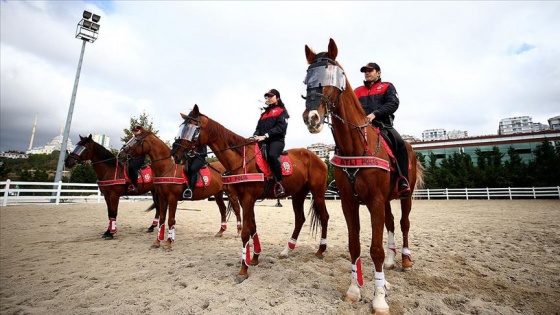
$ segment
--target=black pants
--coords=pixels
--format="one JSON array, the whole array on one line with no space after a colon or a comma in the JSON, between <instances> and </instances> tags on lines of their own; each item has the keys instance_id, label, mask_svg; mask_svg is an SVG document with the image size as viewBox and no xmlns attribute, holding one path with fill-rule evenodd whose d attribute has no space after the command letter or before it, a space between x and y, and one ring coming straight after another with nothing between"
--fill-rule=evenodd
<instances>
[{"instance_id":1,"label":"black pants","mask_svg":"<svg viewBox=\"0 0 560 315\"><path fill-rule=\"evenodd\" d=\"M188 186L190 189L194 189L197 179L197 175L199 171L205 164L205 160L201 158L195 157L191 159L186 163L184 168L187 175L188 182Z\"/></svg>"},{"instance_id":2,"label":"black pants","mask_svg":"<svg viewBox=\"0 0 560 315\"><path fill-rule=\"evenodd\" d=\"M283 150L285 146L285 142L282 140L271 141L271 142L267 143L267 161L274 176L276 181L282 181L283 178L281 168L279 157Z\"/></svg>"},{"instance_id":3,"label":"black pants","mask_svg":"<svg viewBox=\"0 0 560 315\"><path fill-rule=\"evenodd\" d=\"M131 159L128 163L128 174L132 184L136 186L137 186L138 178L138 173L140 169L143 165L145 160L141 159Z\"/></svg>"},{"instance_id":4,"label":"black pants","mask_svg":"<svg viewBox=\"0 0 560 315\"><path fill-rule=\"evenodd\" d=\"M392 127L385 127L384 130L387 131L386 134L390 139L392 143L392 149L398 164L401 173L400 175L404 176L408 181L408 165L409 163L408 158L408 154L405 143L400 134Z\"/></svg>"}]
</instances>

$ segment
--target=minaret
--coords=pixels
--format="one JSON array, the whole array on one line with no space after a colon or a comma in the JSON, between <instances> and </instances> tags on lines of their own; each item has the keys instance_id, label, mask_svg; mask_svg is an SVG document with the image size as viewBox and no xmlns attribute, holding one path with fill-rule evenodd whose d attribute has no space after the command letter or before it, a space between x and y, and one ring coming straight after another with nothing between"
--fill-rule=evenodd
<instances>
[{"instance_id":1,"label":"minaret","mask_svg":"<svg viewBox=\"0 0 560 315\"><path fill-rule=\"evenodd\" d=\"M36 113L36 114L33 126L32 133L29 146L28 151L32 150L33 146L34 138L36 130L37 121L38 117L38 113Z\"/></svg>"}]
</instances>

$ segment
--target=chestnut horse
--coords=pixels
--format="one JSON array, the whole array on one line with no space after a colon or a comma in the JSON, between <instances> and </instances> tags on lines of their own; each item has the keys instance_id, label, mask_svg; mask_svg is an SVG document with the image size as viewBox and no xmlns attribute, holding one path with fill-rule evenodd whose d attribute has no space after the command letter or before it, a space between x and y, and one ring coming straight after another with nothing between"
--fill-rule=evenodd
<instances>
[{"instance_id":1,"label":"chestnut horse","mask_svg":"<svg viewBox=\"0 0 560 315\"><path fill-rule=\"evenodd\" d=\"M113 239L117 229L117 225L116 221L120 197L126 195L142 195L151 192L154 203L147 211L157 207L158 201L153 182L149 181L139 184L137 193L131 193L127 191L127 186L124 174L124 168L122 164L118 163L117 158L107 149L92 139L91 133L87 138L80 135L80 140L76 145L74 149L65 160L65 167L72 168L78 163L82 163L86 161L91 161L94 170L97 176L97 182L100 191L103 195L107 206L109 225L108 229L103 233L103 237L108 240ZM159 214L157 211L152 223L146 232L152 232L157 225Z\"/></svg>"},{"instance_id":2,"label":"chestnut horse","mask_svg":"<svg viewBox=\"0 0 560 315\"><path fill-rule=\"evenodd\" d=\"M334 157L332 161L335 166L334 174L349 235L349 249L352 266L352 282L346 294L347 301L354 302L361 299L360 287L363 283L361 260L359 207L361 203L367 205L371 218L372 238L370 246L370 256L375 265L373 310L377 313L389 313L389 307L385 298L389 283L385 281L384 269L392 269L394 265L395 248L394 241L394 218L391 211L390 201L396 198L395 182L396 176L393 171L388 147L384 142L377 129L368 122L364 111L347 79L341 66L336 60L338 51L335 42L330 38L327 52L316 53L305 45L305 55L309 65L305 82L307 86L306 109L303 113L304 122L311 133L319 133L325 122L331 127L336 147ZM402 266L404 270L411 270L412 264L408 236L410 225L409 217L412 203L412 190L410 196L400 201L402 214L400 224L403 237ZM417 160L411 146L406 142L409 159L409 182L413 188L422 184L423 167ZM388 256L384 255L383 242L384 222L388 232Z\"/></svg>"},{"instance_id":3,"label":"chestnut horse","mask_svg":"<svg viewBox=\"0 0 560 315\"><path fill-rule=\"evenodd\" d=\"M208 145L227 170L221 178L231 184L229 189L234 189L239 197L243 209L242 252L242 259L240 271L236 278L237 283L243 282L248 276L248 265L258 265L261 246L257 232L254 208L257 199L276 199L272 187L273 180L266 181L263 173L257 166L257 161L260 157L255 150L256 143L232 132L217 122L199 112L198 104L188 115L181 114L184 121L181 127L180 137L175 140L172 151L173 157L177 162L186 151L196 152L199 147ZM304 204L309 191L312 195L311 209L312 208L311 228L315 233L318 229L317 222L321 223L321 239L315 256L322 258L326 249L327 229L329 216L326 207L325 198L327 175L327 165L314 153L306 149L291 149L286 151L291 161L291 168L292 174L283 176L283 180L286 196L291 196L295 220L295 226L290 240L279 256L284 259L294 249L300 232L305 221ZM250 238L253 242L253 257L251 257ZM282 162L285 171L290 162Z\"/></svg>"},{"instance_id":4,"label":"chestnut horse","mask_svg":"<svg viewBox=\"0 0 560 315\"><path fill-rule=\"evenodd\" d=\"M175 218L178 201L183 199L182 195L187 183L183 175L183 166L174 163L171 158L170 149L165 143L152 132L139 126L141 133L136 137L131 139L123 148L119 154L120 159L126 155L139 156L146 155L150 156L156 190L159 196L159 234L151 246L155 248L160 247L160 242L164 240L164 234L166 229L165 222L168 208L169 212L168 231L165 248L170 250L175 239ZM226 170L218 161L208 164L210 171L210 178L203 178L203 182L209 184L195 189L191 200L203 200L213 195L220 210L222 223L219 232L215 235L220 237L227 227L226 222L226 206L224 202L224 192L228 197L228 201L233 208L237 219L237 228L238 236L241 232L241 223L240 210L237 196L227 189L222 183L220 175Z\"/></svg>"}]
</instances>

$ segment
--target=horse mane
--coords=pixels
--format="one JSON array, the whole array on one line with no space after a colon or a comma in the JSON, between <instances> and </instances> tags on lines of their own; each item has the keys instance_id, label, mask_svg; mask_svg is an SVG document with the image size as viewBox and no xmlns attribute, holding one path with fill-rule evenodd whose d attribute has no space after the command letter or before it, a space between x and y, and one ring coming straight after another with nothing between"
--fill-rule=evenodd
<instances>
[{"instance_id":1,"label":"horse mane","mask_svg":"<svg viewBox=\"0 0 560 315\"><path fill-rule=\"evenodd\" d=\"M93 146L93 147L92 151L94 155L98 156L101 161L109 167L114 167L116 162L112 160L116 159L116 158L114 154L106 148L93 140L90 140ZM83 145L80 140L77 144L78 145Z\"/></svg>"},{"instance_id":2,"label":"horse mane","mask_svg":"<svg viewBox=\"0 0 560 315\"><path fill-rule=\"evenodd\" d=\"M247 143L247 139L226 128L218 122L203 114L198 114L202 117L205 117L208 121L208 122L205 128L207 132L211 138L215 138L224 141L227 145L232 147L231 149L236 151L242 155L243 155L243 146L235 147L234 146L243 144Z\"/></svg>"}]
</instances>

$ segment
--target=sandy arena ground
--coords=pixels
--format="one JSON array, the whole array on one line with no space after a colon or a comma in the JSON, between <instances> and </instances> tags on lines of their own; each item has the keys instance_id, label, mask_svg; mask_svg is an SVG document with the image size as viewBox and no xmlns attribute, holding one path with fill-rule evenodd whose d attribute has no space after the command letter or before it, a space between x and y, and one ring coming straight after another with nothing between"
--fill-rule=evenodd
<instances>
[{"instance_id":1,"label":"sandy arena ground","mask_svg":"<svg viewBox=\"0 0 560 315\"><path fill-rule=\"evenodd\" d=\"M156 235L145 232L155 213L143 211L151 204L147 201L121 203L118 219L118 236L108 242L100 237L108 225L105 204L25 205L0 207L0 314L247 314L371 314L373 265L369 256L370 230L368 209L361 207L362 233L362 256L365 284L362 288L363 300L352 305L343 300L350 281L350 265L347 247L347 230L339 201L327 201L330 217L326 257L322 260L313 257L320 239L309 234L309 221L305 224L296 248L286 260L278 257L293 230L293 214L290 201L282 200L283 207L274 207L275 199L257 203L256 219L263 250L259 266L249 268L249 279L238 285L233 282L240 266L241 240L236 236L234 217L228 222L228 229L222 238L214 237L220 223L216 203L207 201L183 202L177 216L176 240L172 251L149 248ZM452 200L444 201L414 201L411 217L411 248L415 265L413 272L386 271L385 277L393 285L388 300L392 314L560 314L560 200ZM396 243L399 250L396 263L399 268L401 241L398 204L392 201L397 223Z\"/></svg>"}]
</instances>

